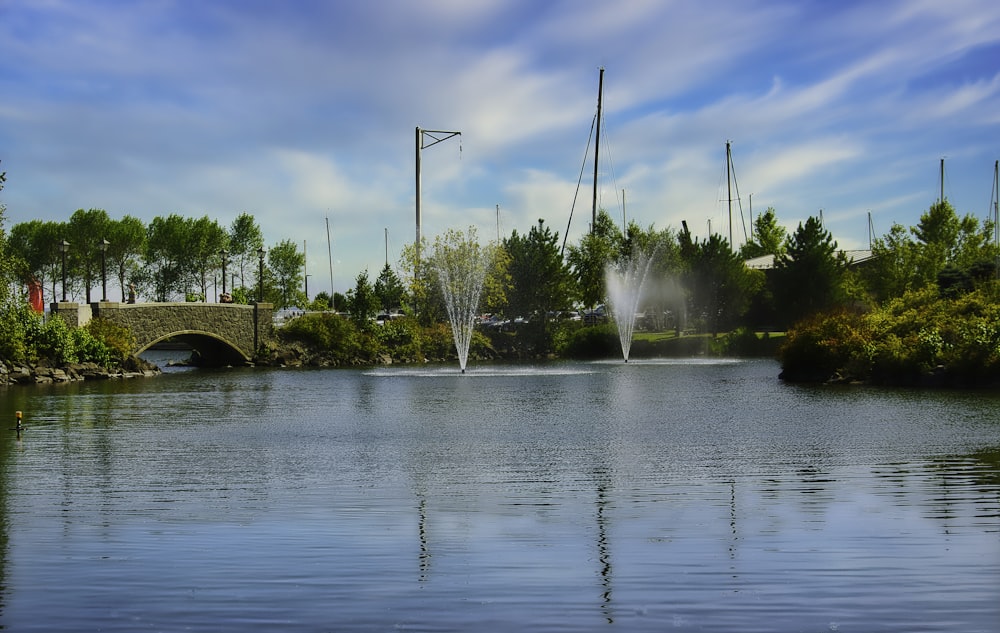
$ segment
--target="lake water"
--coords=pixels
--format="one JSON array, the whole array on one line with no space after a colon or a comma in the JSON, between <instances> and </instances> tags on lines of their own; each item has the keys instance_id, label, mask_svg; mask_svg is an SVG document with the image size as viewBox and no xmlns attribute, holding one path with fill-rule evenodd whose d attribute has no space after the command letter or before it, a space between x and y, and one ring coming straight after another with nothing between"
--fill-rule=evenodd
<instances>
[{"instance_id":1,"label":"lake water","mask_svg":"<svg viewBox=\"0 0 1000 633\"><path fill-rule=\"evenodd\" d=\"M453 367L393 367L370 370L273 370L179 371L148 379L0 390L0 415L9 417L0 444L0 629L15 631L826 631L1000 631L1000 398L993 394L786 385L772 361L651 361L474 366L463 376ZM10 430L15 410L23 410L27 427L19 438Z\"/></svg>"}]
</instances>

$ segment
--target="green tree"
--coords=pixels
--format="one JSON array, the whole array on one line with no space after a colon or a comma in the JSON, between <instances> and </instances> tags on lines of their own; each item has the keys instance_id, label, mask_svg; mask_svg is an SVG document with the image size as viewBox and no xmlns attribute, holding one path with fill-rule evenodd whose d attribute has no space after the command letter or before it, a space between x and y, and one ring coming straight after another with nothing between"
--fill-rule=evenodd
<instances>
[{"instance_id":1,"label":"green tree","mask_svg":"<svg viewBox=\"0 0 1000 633\"><path fill-rule=\"evenodd\" d=\"M646 315L644 325L658 329L663 329L669 326L680 327L685 311L686 296L679 282L685 269L677 234L670 229L658 230L651 226L643 229L631 222L626 231L626 245L634 245L640 252L649 253L652 258L644 285L643 297L640 308Z\"/></svg>"},{"instance_id":2,"label":"green tree","mask_svg":"<svg viewBox=\"0 0 1000 633\"><path fill-rule=\"evenodd\" d=\"M694 245L685 279L690 292L690 314L703 321L706 329L714 334L734 328L750 307L751 300L764 284L763 274L759 271L747 269L741 257L731 249L728 240L718 234L713 234L707 239Z\"/></svg>"},{"instance_id":3,"label":"green tree","mask_svg":"<svg viewBox=\"0 0 1000 633\"><path fill-rule=\"evenodd\" d=\"M779 256L783 254L786 240L788 236L787 231L777 221L776 212L773 207L769 207L753 221L753 235L750 241L743 245L740 254L743 259L749 259L766 255L772 255Z\"/></svg>"},{"instance_id":4,"label":"green tree","mask_svg":"<svg viewBox=\"0 0 1000 633\"><path fill-rule=\"evenodd\" d=\"M60 272L61 255L59 245L66 230L62 223L38 220L37 219L17 224L12 226L8 240L10 250L18 255L23 266L19 276L33 278L44 286L48 282L51 286L52 297L56 296L56 288L55 284Z\"/></svg>"},{"instance_id":5,"label":"green tree","mask_svg":"<svg viewBox=\"0 0 1000 633\"><path fill-rule=\"evenodd\" d=\"M400 261L401 267L406 273L406 283L411 311L415 314L420 325L427 326L447 320L445 304L436 276L436 272L433 267L425 262L420 263L417 256L418 251L412 243L403 247ZM425 236L421 241L420 253L428 253L428 245Z\"/></svg>"},{"instance_id":6,"label":"green tree","mask_svg":"<svg viewBox=\"0 0 1000 633\"><path fill-rule=\"evenodd\" d=\"M380 300L369 280L367 269L358 274L355 287L347 292L347 308L351 319L359 329L365 330L369 328L379 308Z\"/></svg>"},{"instance_id":7,"label":"green tree","mask_svg":"<svg viewBox=\"0 0 1000 633\"><path fill-rule=\"evenodd\" d=\"M510 271L511 260L507 251L499 244L491 243L490 247L491 253L491 262L484 281L480 303L483 312L495 314L504 314L508 304L508 295L513 283Z\"/></svg>"},{"instance_id":8,"label":"green tree","mask_svg":"<svg viewBox=\"0 0 1000 633\"><path fill-rule=\"evenodd\" d=\"M511 316L540 317L544 320L546 313L551 310L561 310L569 307L572 303L575 287L572 271L560 255L559 249L558 234L545 226L543 220L539 219L538 224L532 228L526 236L521 236L515 231L504 243L504 248L510 258L510 271L512 286L508 297Z\"/></svg>"},{"instance_id":9,"label":"green tree","mask_svg":"<svg viewBox=\"0 0 1000 633\"><path fill-rule=\"evenodd\" d=\"M582 237L579 246L570 246L567 261L572 269L579 298L585 306L592 307L604 301L607 295L605 277L605 267L623 253L624 239L620 230L604 209L599 212L592 231Z\"/></svg>"},{"instance_id":10,"label":"green tree","mask_svg":"<svg viewBox=\"0 0 1000 633\"><path fill-rule=\"evenodd\" d=\"M394 310L398 310L402 304L405 293L405 288L399 278L387 262L379 275L374 285L374 292L378 300L381 310L388 313Z\"/></svg>"},{"instance_id":11,"label":"green tree","mask_svg":"<svg viewBox=\"0 0 1000 633\"><path fill-rule=\"evenodd\" d=\"M841 304L844 298L842 284L847 267L846 257L838 248L829 231L825 230L817 217L809 217L804 225L800 223L796 231L786 241L785 253L776 258L772 278L774 295L786 324L790 325L808 316Z\"/></svg>"},{"instance_id":12,"label":"green tree","mask_svg":"<svg viewBox=\"0 0 1000 633\"><path fill-rule=\"evenodd\" d=\"M906 291L917 288L917 261L920 256L919 245L911 239L911 235L903 225L894 223L887 234L874 240L872 246L872 259L861 270L860 274L868 291L878 303L897 297L901 297Z\"/></svg>"},{"instance_id":13,"label":"green tree","mask_svg":"<svg viewBox=\"0 0 1000 633\"><path fill-rule=\"evenodd\" d=\"M269 269L274 279L273 298L277 309L300 305L305 305L305 298L302 290L305 260L305 255L298 250L296 243L289 239L285 239L270 249L267 255Z\"/></svg>"},{"instance_id":14,"label":"green tree","mask_svg":"<svg viewBox=\"0 0 1000 633\"><path fill-rule=\"evenodd\" d=\"M314 296L312 301L308 307L309 310L318 311L326 311L331 309L332 305L332 299L329 293L325 291L320 291Z\"/></svg>"},{"instance_id":15,"label":"green tree","mask_svg":"<svg viewBox=\"0 0 1000 633\"><path fill-rule=\"evenodd\" d=\"M247 213L241 213L233 222L229 230L229 255L239 271L241 285L246 286L245 274L248 263L253 271L253 265L257 263L259 249L263 248L264 242L261 230L253 216Z\"/></svg>"},{"instance_id":16,"label":"green tree","mask_svg":"<svg viewBox=\"0 0 1000 633\"><path fill-rule=\"evenodd\" d=\"M880 302L903 296L906 291L922 289L934 284L946 290L971 287L975 279L987 276L991 267L995 267L997 251L992 239L994 224L992 220L978 221L971 213L960 218L947 200L937 202L921 215L918 224L906 230L902 225L894 224L887 235L873 241L873 260L861 273L872 296Z\"/></svg>"},{"instance_id":17,"label":"green tree","mask_svg":"<svg viewBox=\"0 0 1000 633\"><path fill-rule=\"evenodd\" d=\"M107 212L102 209L93 209L87 210L79 209L70 216L67 228L68 234L67 239L71 244L69 251L69 266L75 277L83 283L86 303L90 303L92 287L100 278L101 253L100 244L107 236L111 222Z\"/></svg>"},{"instance_id":18,"label":"green tree","mask_svg":"<svg viewBox=\"0 0 1000 633\"><path fill-rule=\"evenodd\" d=\"M199 219L186 221L188 252L187 264L194 281L199 287L203 299L208 297L209 279L214 277L221 265L221 252L228 244L228 236L224 228L206 215Z\"/></svg>"},{"instance_id":19,"label":"green tree","mask_svg":"<svg viewBox=\"0 0 1000 633\"><path fill-rule=\"evenodd\" d=\"M161 216L155 217L148 226L145 258L146 266L144 276L140 279L140 283L150 285L155 301L166 301L184 292L187 252L187 221L183 217L176 214L171 214L165 218Z\"/></svg>"},{"instance_id":20,"label":"green tree","mask_svg":"<svg viewBox=\"0 0 1000 633\"><path fill-rule=\"evenodd\" d=\"M147 228L141 220L130 215L126 215L119 220L112 220L108 228L108 235L107 264L117 278L121 294L121 301L126 302L128 284L137 281L141 276L141 258L146 251Z\"/></svg>"}]
</instances>

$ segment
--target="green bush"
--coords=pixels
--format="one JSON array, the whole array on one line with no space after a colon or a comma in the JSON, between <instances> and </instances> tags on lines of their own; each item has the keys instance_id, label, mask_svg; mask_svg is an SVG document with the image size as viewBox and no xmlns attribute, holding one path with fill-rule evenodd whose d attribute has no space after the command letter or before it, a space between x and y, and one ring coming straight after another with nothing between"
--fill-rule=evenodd
<instances>
[{"instance_id":1,"label":"green bush","mask_svg":"<svg viewBox=\"0 0 1000 633\"><path fill-rule=\"evenodd\" d=\"M306 314L291 321L278 330L279 336L286 341L300 343L316 351L330 356L338 362L349 362L359 357L363 349L361 334L350 320L331 313Z\"/></svg>"},{"instance_id":2,"label":"green bush","mask_svg":"<svg viewBox=\"0 0 1000 633\"><path fill-rule=\"evenodd\" d=\"M1000 305L996 300L997 286L987 284L965 294L943 296L933 288L911 292L865 314L843 313L820 315L796 325L789 333L781 354L784 377L790 380L827 380L836 376L885 384L916 384L920 383L974 385L1000 382Z\"/></svg>"},{"instance_id":3,"label":"green bush","mask_svg":"<svg viewBox=\"0 0 1000 633\"><path fill-rule=\"evenodd\" d=\"M93 336L89 330L85 328L75 328L70 330L70 332L76 357L78 362L92 362L106 368L112 368L115 364L113 357L112 352L108 346L101 340Z\"/></svg>"},{"instance_id":4,"label":"green bush","mask_svg":"<svg viewBox=\"0 0 1000 633\"><path fill-rule=\"evenodd\" d=\"M606 323L599 325L583 327L571 332L566 338L564 348L559 352L569 358L582 359L607 358L621 355L621 345L615 324Z\"/></svg>"},{"instance_id":5,"label":"green bush","mask_svg":"<svg viewBox=\"0 0 1000 633\"><path fill-rule=\"evenodd\" d=\"M7 302L0 305L0 359L21 363L28 361L30 352L28 341L28 331L41 325L41 315L34 312L26 302Z\"/></svg>"},{"instance_id":6,"label":"green bush","mask_svg":"<svg viewBox=\"0 0 1000 633\"><path fill-rule=\"evenodd\" d=\"M109 364L104 366L109 368L114 365L124 363L131 355L136 346L135 339L132 333L127 327L119 325L102 318L94 318L84 328L92 337L103 344L108 352Z\"/></svg>"},{"instance_id":7,"label":"green bush","mask_svg":"<svg viewBox=\"0 0 1000 633\"><path fill-rule=\"evenodd\" d=\"M71 329L59 315L53 315L43 322L39 321L28 328L27 337L27 342L29 350L29 360L45 360L57 366L78 362L75 340Z\"/></svg>"}]
</instances>

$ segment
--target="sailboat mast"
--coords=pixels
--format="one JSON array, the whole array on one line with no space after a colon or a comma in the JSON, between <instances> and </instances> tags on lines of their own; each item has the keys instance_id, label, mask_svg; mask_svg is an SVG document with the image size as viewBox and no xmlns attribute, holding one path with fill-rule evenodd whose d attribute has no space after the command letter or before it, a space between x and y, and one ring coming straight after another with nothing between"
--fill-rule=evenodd
<instances>
[{"instance_id":1,"label":"sailboat mast","mask_svg":"<svg viewBox=\"0 0 1000 633\"><path fill-rule=\"evenodd\" d=\"M994 168L993 202L994 204L994 245L997 252L996 259L996 277L1000 280L1000 160L996 160Z\"/></svg>"},{"instance_id":2,"label":"sailboat mast","mask_svg":"<svg viewBox=\"0 0 1000 633\"><path fill-rule=\"evenodd\" d=\"M727 187L728 206L729 226L729 243L731 248L733 248L732 217L732 193L731 186L732 182L730 169L732 160L731 157L731 142L727 140L726 145L726 165Z\"/></svg>"},{"instance_id":3,"label":"sailboat mast","mask_svg":"<svg viewBox=\"0 0 1000 633\"><path fill-rule=\"evenodd\" d=\"M597 107L594 166L593 181L592 210L592 215L591 232L595 230L597 216L598 166L598 162L600 142L601 118L604 68L602 66L599 70L599 87Z\"/></svg>"},{"instance_id":4,"label":"sailboat mast","mask_svg":"<svg viewBox=\"0 0 1000 633\"><path fill-rule=\"evenodd\" d=\"M328 246L328 251L329 267L331 290L329 304L332 310L336 311L334 285L332 249L332 244L330 236L329 220L328 215L325 219L326 225L326 231Z\"/></svg>"}]
</instances>

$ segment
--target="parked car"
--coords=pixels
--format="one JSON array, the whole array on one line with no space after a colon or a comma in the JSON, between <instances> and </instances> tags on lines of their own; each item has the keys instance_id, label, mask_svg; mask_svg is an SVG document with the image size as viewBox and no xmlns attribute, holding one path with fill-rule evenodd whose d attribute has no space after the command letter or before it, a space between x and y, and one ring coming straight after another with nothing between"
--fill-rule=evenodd
<instances>
[{"instance_id":1,"label":"parked car","mask_svg":"<svg viewBox=\"0 0 1000 633\"><path fill-rule=\"evenodd\" d=\"M584 323L587 325L592 325L600 323L604 323L608 321L608 316L606 306L603 304L599 304L596 308L592 309L584 310L582 318Z\"/></svg>"}]
</instances>

